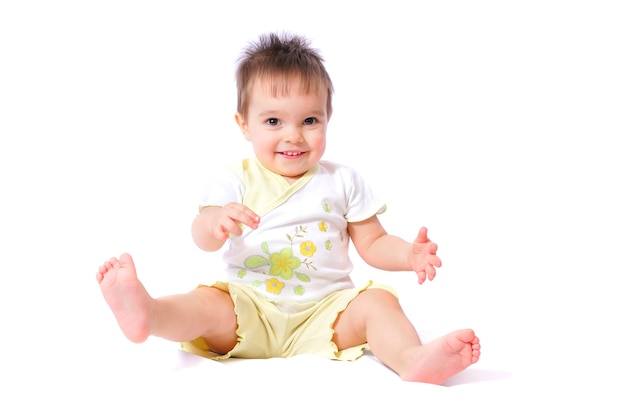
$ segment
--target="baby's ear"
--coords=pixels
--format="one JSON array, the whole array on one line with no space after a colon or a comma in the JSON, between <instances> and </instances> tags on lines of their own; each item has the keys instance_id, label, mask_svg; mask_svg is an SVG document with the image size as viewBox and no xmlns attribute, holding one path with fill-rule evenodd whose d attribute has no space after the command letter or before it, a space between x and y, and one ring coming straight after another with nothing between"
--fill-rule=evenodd
<instances>
[{"instance_id":1,"label":"baby's ear","mask_svg":"<svg viewBox=\"0 0 626 416\"><path fill-rule=\"evenodd\" d=\"M243 115L240 113L238 111L235 115L235 120L240 129L244 135L245 139L249 141L248 127Z\"/></svg>"}]
</instances>

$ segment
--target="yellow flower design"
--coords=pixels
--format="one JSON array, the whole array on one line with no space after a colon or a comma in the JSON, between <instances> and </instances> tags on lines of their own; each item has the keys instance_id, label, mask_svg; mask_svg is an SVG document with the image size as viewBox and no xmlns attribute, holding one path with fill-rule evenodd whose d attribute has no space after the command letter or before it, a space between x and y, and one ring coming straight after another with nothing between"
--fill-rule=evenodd
<instances>
[{"instance_id":1,"label":"yellow flower design","mask_svg":"<svg viewBox=\"0 0 626 416\"><path fill-rule=\"evenodd\" d=\"M298 268L301 264L301 260L298 258L293 256L293 252L291 248L287 247L282 249L279 253L271 253L269 257L270 265L269 275L274 276L279 276L286 280L288 280L292 278L294 274L294 270Z\"/></svg>"},{"instance_id":2,"label":"yellow flower design","mask_svg":"<svg viewBox=\"0 0 626 416\"><path fill-rule=\"evenodd\" d=\"M285 285L282 281L281 283L277 278L271 278L273 279L268 279L265 281L267 290L268 292L273 293L279 295Z\"/></svg>"},{"instance_id":3,"label":"yellow flower design","mask_svg":"<svg viewBox=\"0 0 626 416\"><path fill-rule=\"evenodd\" d=\"M323 221L319 223L318 222L318 227L320 231L325 232L328 230L328 225Z\"/></svg>"},{"instance_id":4,"label":"yellow flower design","mask_svg":"<svg viewBox=\"0 0 626 416\"><path fill-rule=\"evenodd\" d=\"M317 249L315 245L312 241L308 240L300 244L300 253L304 256L308 257L312 257L315 253Z\"/></svg>"}]
</instances>

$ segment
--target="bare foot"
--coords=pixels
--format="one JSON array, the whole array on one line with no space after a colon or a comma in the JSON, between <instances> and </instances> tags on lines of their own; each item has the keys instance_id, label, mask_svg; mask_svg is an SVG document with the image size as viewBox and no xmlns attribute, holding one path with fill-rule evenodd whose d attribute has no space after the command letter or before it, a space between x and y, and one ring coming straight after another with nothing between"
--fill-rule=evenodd
<instances>
[{"instance_id":1,"label":"bare foot","mask_svg":"<svg viewBox=\"0 0 626 416\"><path fill-rule=\"evenodd\" d=\"M462 371L479 360L480 354L480 343L473 330L465 329L452 332L422 346L417 347L412 353L413 357L409 362L408 370L400 374L405 381L423 382L440 385L452 376Z\"/></svg>"},{"instance_id":2,"label":"bare foot","mask_svg":"<svg viewBox=\"0 0 626 416\"><path fill-rule=\"evenodd\" d=\"M119 259L113 258L99 267L96 277L104 297L110 308L115 316L122 331L129 340L139 343L145 341L150 333L149 315L153 300L138 279L133 260L129 254L122 254Z\"/></svg>"}]
</instances>

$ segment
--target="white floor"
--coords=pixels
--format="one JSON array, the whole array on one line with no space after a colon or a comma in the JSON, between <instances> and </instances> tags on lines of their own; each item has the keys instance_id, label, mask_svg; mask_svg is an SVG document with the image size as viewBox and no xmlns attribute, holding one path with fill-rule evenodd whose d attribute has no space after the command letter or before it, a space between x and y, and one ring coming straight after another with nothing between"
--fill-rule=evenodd
<instances>
[{"instance_id":1,"label":"white floor","mask_svg":"<svg viewBox=\"0 0 626 416\"><path fill-rule=\"evenodd\" d=\"M7 414L32 414L32 410L80 410L92 414L230 410L235 414L266 408L309 414L325 410L411 413L477 409L487 414L560 413L573 409L592 414L623 414L623 294L625 238L625 100L624 13L611 2L526 2L516 7L485 1L416 5L413 13L404 13L393 0L383 8L371 2L342 13L330 2L317 2L315 7L286 6L287 2L242 2L216 10L199 4L116 1L100 6L78 2L3 3L0 7L0 260L0 337L0 377ZM351 364L306 357L216 363L180 352L175 344L156 339L137 346L124 340L100 294L93 274L102 261L125 250L133 254L142 280L154 297L184 291L209 278L220 258L198 251L188 232L207 169L250 154L233 121L235 94L232 69L240 47L262 31L281 29L307 34L324 55L335 84L335 110L328 133L327 158L355 165L389 203L382 220L389 232L411 240L420 226L427 225L445 263L435 281L418 287L412 274L374 272L355 258L354 280L374 278L395 285L407 312L426 340L460 327L474 327L483 342L482 360L441 387L403 382L369 355Z\"/></svg>"}]
</instances>

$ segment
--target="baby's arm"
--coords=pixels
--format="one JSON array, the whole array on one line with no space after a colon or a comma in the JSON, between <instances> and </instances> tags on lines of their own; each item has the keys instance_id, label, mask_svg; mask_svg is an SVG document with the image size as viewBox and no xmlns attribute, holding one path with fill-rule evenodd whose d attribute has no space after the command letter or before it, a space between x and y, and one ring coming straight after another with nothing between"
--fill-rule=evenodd
<instances>
[{"instance_id":1,"label":"baby's arm","mask_svg":"<svg viewBox=\"0 0 626 416\"><path fill-rule=\"evenodd\" d=\"M415 271L418 276L418 283L422 284L426 279L431 280L436 276L436 267L440 267L442 263L437 254L437 245L428 238L426 228L422 227L413 243L408 242L398 237L387 234L376 215L366 220L348 224L348 231L357 251L366 263L379 269L393 271Z\"/></svg>"},{"instance_id":2,"label":"baby's arm","mask_svg":"<svg viewBox=\"0 0 626 416\"><path fill-rule=\"evenodd\" d=\"M241 224L248 226L254 229L258 227L260 217L244 205L237 203L228 203L222 207L214 206L203 207L199 214L194 220L192 224L192 236L194 241L198 247L206 251L215 251L220 249L231 234L237 236L242 234Z\"/></svg>"}]
</instances>

